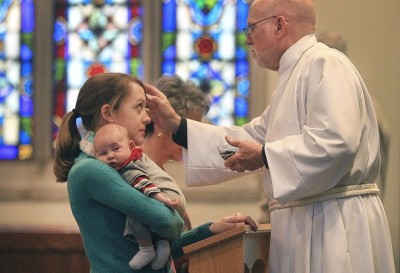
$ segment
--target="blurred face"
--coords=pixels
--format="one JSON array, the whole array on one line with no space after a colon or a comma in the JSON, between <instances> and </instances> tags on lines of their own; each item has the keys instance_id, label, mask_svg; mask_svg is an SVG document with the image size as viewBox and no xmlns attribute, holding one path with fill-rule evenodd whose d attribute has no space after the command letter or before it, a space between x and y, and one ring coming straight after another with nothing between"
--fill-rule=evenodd
<instances>
[{"instance_id":1,"label":"blurred face","mask_svg":"<svg viewBox=\"0 0 400 273\"><path fill-rule=\"evenodd\" d=\"M134 145L133 141L129 140L126 130L118 125L114 124L107 124L99 129L96 133L93 143L95 151L96 158L102 161L118 171L121 168L125 162L130 157L131 151Z\"/></svg>"},{"instance_id":2,"label":"blurred face","mask_svg":"<svg viewBox=\"0 0 400 273\"><path fill-rule=\"evenodd\" d=\"M144 140L145 130L146 125L151 121L147 113L146 108L146 101L145 94L143 88L136 84L132 82L131 89L129 95L125 98L118 110L113 110L112 114L111 114L113 122L122 126L126 128L128 132L128 137L133 140L136 145L141 146Z\"/></svg>"},{"instance_id":3,"label":"blurred face","mask_svg":"<svg viewBox=\"0 0 400 273\"><path fill-rule=\"evenodd\" d=\"M167 142L165 146L169 148L166 148L166 152L168 155L169 160L180 161L181 161L183 156L182 151L182 147L174 143L172 139L172 136L168 136L170 137L166 138L166 142ZM201 111L189 111L187 114L187 118L190 119L197 121L201 121L203 114Z\"/></svg>"}]
</instances>

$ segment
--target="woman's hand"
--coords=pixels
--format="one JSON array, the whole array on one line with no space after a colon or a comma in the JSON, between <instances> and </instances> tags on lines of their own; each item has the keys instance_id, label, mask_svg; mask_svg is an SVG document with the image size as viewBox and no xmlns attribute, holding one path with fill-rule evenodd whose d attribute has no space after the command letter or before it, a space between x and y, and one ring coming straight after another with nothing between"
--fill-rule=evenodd
<instances>
[{"instance_id":1,"label":"woman's hand","mask_svg":"<svg viewBox=\"0 0 400 273\"><path fill-rule=\"evenodd\" d=\"M148 113L153 122L159 127L160 127L163 132L169 132L176 133L177 130L180 124L181 118L174 110L167 98L164 94L155 87L145 83L145 90L147 101Z\"/></svg>"},{"instance_id":2,"label":"woman's hand","mask_svg":"<svg viewBox=\"0 0 400 273\"><path fill-rule=\"evenodd\" d=\"M255 221L249 216L245 216L240 214L241 213L236 213L233 215L225 217L220 220L215 222L210 225L210 229L212 233L217 234L227 231L236 227L242 226L246 224L250 225L253 230L257 230L257 225Z\"/></svg>"}]
</instances>

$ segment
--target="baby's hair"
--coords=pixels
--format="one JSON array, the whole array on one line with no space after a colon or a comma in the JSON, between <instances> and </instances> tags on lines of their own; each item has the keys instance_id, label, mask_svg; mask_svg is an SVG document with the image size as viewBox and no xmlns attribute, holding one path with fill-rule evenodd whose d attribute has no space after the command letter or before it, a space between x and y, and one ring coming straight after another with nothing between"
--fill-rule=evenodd
<instances>
[{"instance_id":1,"label":"baby's hair","mask_svg":"<svg viewBox=\"0 0 400 273\"><path fill-rule=\"evenodd\" d=\"M107 123L96 130L93 141L94 149L96 153L96 136L100 135L99 134L108 133L110 132L105 130L107 130L110 128L108 127L113 127L122 135L128 140L129 140L129 136L128 131L124 126L114 123Z\"/></svg>"}]
</instances>

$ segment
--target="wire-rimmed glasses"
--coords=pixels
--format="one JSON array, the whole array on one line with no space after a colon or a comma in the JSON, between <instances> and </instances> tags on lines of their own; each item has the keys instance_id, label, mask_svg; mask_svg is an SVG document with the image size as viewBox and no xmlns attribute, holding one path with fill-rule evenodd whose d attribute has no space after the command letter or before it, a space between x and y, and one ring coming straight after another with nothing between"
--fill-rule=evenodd
<instances>
[{"instance_id":1,"label":"wire-rimmed glasses","mask_svg":"<svg viewBox=\"0 0 400 273\"><path fill-rule=\"evenodd\" d=\"M252 24L247 26L247 27L242 29L242 30L246 36L247 38L254 30L256 25L262 22L272 18L276 18L278 16L271 16L267 17L256 22Z\"/></svg>"}]
</instances>

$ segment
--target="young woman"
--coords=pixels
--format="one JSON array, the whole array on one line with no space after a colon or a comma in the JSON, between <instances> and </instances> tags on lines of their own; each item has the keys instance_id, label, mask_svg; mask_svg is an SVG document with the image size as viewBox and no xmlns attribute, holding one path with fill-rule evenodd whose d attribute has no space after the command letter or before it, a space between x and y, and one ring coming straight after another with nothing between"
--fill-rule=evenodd
<instances>
[{"instance_id":1,"label":"young woman","mask_svg":"<svg viewBox=\"0 0 400 273\"><path fill-rule=\"evenodd\" d=\"M75 108L66 114L61 125L55 151L54 172L58 182L68 182L68 192L72 211L81 232L86 253L90 263L92 273L105 272L133 272L128 263L138 250L138 245L122 237L126 216L130 216L149 227L151 231L172 242L175 247L175 253L179 253L182 246L224 231L247 222L255 227L254 221L248 217L235 215L213 223L207 223L181 235L183 221L176 212L168 208L163 204L142 194L127 184L117 171L93 157L93 133L98 128L107 123L116 123L126 128L131 139L140 146L143 142L145 131L145 125L151 121L146 111L146 100L143 83L136 78L125 74L115 73L106 73L94 76L88 79L79 92ZM139 272L163 272L164 269L156 271L147 266ZM77 118L81 118L84 132L78 130L77 123Z\"/></svg>"}]
</instances>

